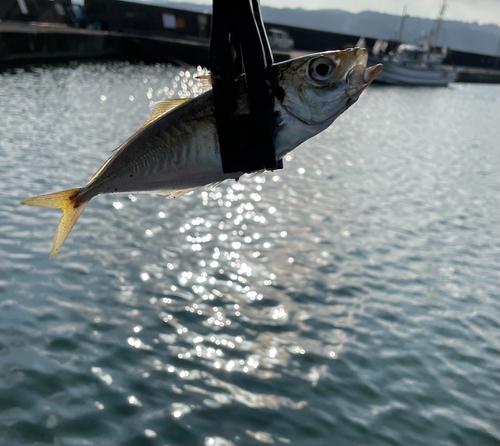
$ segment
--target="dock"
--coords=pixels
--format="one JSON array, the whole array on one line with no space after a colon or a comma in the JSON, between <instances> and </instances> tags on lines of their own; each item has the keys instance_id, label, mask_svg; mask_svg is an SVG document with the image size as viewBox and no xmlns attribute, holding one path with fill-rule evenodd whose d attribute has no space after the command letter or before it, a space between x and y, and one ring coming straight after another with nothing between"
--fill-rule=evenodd
<instances>
[{"instance_id":1,"label":"dock","mask_svg":"<svg viewBox=\"0 0 500 446\"><path fill-rule=\"evenodd\" d=\"M123 43L121 38L117 33L102 31L74 28L64 24L37 22L0 22L0 64L4 65L9 64L65 60L76 58L90 58L115 57L123 52Z\"/></svg>"},{"instance_id":2,"label":"dock","mask_svg":"<svg viewBox=\"0 0 500 446\"><path fill-rule=\"evenodd\" d=\"M19 22L0 22L0 65L21 64L35 62L54 62L66 60L112 58L170 62L180 65L207 65L209 60L209 39L183 39L134 33L74 28L63 24L36 22L25 23Z\"/></svg>"},{"instance_id":3,"label":"dock","mask_svg":"<svg viewBox=\"0 0 500 446\"><path fill-rule=\"evenodd\" d=\"M457 82L480 83L500 83L500 70L496 69L477 68L473 67L459 66L457 67L458 75Z\"/></svg>"},{"instance_id":4,"label":"dock","mask_svg":"<svg viewBox=\"0 0 500 446\"><path fill-rule=\"evenodd\" d=\"M159 28L146 31L125 26L120 29L104 30L77 28L63 23L7 21L0 21L0 67L41 62L58 62L89 59L112 59L135 60L149 62L168 62L183 66L209 66L209 33L205 30L201 35L162 33ZM281 27L287 30L296 42L296 49L292 51L272 51L276 62L300 55L324 50L330 47L342 48L347 45L354 46L358 37L291 27ZM496 68L498 61L496 57L449 51L451 55L446 62L459 71L458 82L489 83L500 83L500 70ZM476 60L488 60L488 67L460 65L462 63L475 63ZM203 23L209 23L208 17Z\"/></svg>"},{"instance_id":5,"label":"dock","mask_svg":"<svg viewBox=\"0 0 500 446\"><path fill-rule=\"evenodd\" d=\"M139 60L147 62L168 62L183 66L209 66L209 51L210 43L208 38L192 37L172 37L146 33L121 32L75 28L62 24L38 22L0 22L0 66L31 63L36 62L54 62L70 60L95 59L109 58L114 59ZM273 53L276 61L286 60L291 57L289 52L276 51Z\"/></svg>"}]
</instances>

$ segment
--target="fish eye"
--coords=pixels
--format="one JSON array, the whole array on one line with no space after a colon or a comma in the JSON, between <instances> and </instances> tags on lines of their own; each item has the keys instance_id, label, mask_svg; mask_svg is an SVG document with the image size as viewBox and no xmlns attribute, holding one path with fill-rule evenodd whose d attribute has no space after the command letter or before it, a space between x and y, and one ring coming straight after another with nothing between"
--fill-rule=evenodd
<instances>
[{"instance_id":1,"label":"fish eye","mask_svg":"<svg viewBox=\"0 0 500 446\"><path fill-rule=\"evenodd\" d=\"M335 63L330 58L324 57L320 57L310 62L308 72L311 79L318 81L326 81L330 79L335 69Z\"/></svg>"}]
</instances>

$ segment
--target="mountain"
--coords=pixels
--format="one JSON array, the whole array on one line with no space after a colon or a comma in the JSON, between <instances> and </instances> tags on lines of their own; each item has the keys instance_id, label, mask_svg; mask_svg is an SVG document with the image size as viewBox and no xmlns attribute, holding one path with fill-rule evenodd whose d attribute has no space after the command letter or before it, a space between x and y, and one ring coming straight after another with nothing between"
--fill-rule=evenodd
<instances>
[{"instance_id":1,"label":"mountain","mask_svg":"<svg viewBox=\"0 0 500 446\"><path fill-rule=\"evenodd\" d=\"M318 10L282 9L262 7L262 13L265 21L273 23L314 29L318 30L392 40L396 39L400 27L401 17L370 11L366 11L356 14L338 10ZM500 41L500 27L492 24L484 25L454 21L443 21L440 37L437 46L446 46L454 50L491 55L498 54ZM428 34L437 25L435 20L413 17L406 18L402 41L412 42L424 32Z\"/></svg>"},{"instance_id":2,"label":"mountain","mask_svg":"<svg viewBox=\"0 0 500 446\"><path fill-rule=\"evenodd\" d=\"M395 40L400 26L401 17L393 15L370 11L366 11L356 14L345 11L333 9L317 10L309 10L286 8L274 8L262 6L262 12L265 22L339 33L386 39ZM490 55L500 54L500 27L493 24L480 25L476 23L449 21L444 20L438 46L446 46L455 50ZM436 20L414 17L407 17L403 35L403 41L412 42L424 32L429 33L436 24ZM211 5L203 5L186 2L174 2L163 0L128 0L140 3L145 3L180 9L185 9L207 13L211 13Z\"/></svg>"}]
</instances>

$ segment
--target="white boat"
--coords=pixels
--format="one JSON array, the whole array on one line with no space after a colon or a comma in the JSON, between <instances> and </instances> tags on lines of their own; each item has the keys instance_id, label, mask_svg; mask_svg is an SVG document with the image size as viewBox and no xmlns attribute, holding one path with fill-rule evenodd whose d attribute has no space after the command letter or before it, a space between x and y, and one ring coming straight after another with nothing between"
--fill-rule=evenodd
<instances>
[{"instance_id":1,"label":"white boat","mask_svg":"<svg viewBox=\"0 0 500 446\"><path fill-rule=\"evenodd\" d=\"M438 44L447 0L444 0L438 17L436 29L433 29L429 35L423 34L414 44L401 43L396 50L382 57L378 56L376 62L383 63L384 69L377 79L380 83L407 85L446 85L457 80L458 74L454 68L442 66L447 52L446 48L434 48ZM380 54L387 46L387 42L377 41L373 49L374 55ZM407 17L405 5L399 32L398 41L402 40L404 25Z\"/></svg>"},{"instance_id":2,"label":"white boat","mask_svg":"<svg viewBox=\"0 0 500 446\"><path fill-rule=\"evenodd\" d=\"M428 45L418 44L400 44L394 53L378 60L385 66L382 72L378 77L377 81L382 83L408 85L447 85L456 80L458 75L457 71L452 68L447 68L443 67L442 63L445 56L444 52L432 52Z\"/></svg>"}]
</instances>

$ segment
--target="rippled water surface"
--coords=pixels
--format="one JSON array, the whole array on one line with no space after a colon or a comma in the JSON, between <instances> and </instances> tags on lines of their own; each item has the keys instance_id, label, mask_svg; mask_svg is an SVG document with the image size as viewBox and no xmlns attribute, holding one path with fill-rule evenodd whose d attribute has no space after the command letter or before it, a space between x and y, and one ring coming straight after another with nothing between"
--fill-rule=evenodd
<instances>
[{"instance_id":1,"label":"rippled water surface","mask_svg":"<svg viewBox=\"0 0 500 446\"><path fill-rule=\"evenodd\" d=\"M122 63L93 63L68 66L7 70L0 73L0 444L33 443L123 445L363 445L500 445L500 149L499 144L500 86L456 84L446 88L371 88L333 126L292 153L282 170L232 182L173 200L154 195L104 196L93 199L56 259L48 258L59 215L57 211L18 206L27 197L84 185L114 149L147 120L149 101L194 94L193 75L165 65L147 66Z\"/></svg>"}]
</instances>

